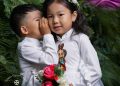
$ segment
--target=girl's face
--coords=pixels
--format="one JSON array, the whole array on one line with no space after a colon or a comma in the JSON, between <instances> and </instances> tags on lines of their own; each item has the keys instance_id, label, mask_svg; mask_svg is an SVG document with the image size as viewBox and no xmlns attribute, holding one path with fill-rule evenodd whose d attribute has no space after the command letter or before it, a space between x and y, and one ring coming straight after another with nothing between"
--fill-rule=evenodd
<instances>
[{"instance_id":1,"label":"girl's face","mask_svg":"<svg viewBox=\"0 0 120 86\"><path fill-rule=\"evenodd\" d=\"M68 8L61 4L56 2L52 3L49 7L48 5L47 13L47 16L49 24L50 27L52 31L60 36L64 35L64 33L65 33L72 28L72 22L74 22L77 16L77 13L75 12L71 13L71 12Z\"/></svg>"}]
</instances>

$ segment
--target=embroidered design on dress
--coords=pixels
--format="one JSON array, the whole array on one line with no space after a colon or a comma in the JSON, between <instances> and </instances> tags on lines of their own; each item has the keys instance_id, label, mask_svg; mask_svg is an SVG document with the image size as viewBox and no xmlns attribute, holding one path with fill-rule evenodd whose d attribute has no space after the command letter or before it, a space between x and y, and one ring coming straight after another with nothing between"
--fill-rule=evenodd
<instances>
[{"instance_id":1,"label":"embroidered design on dress","mask_svg":"<svg viewBox=\"0 0 120 86\"><path fill-rule=\"evenodd\" d=\"M59 62L60 67L65 71L66 70L65 63L65 57L67 53L65 49L63 49L64 45L65 44L59 44L58 46L58 50Z\"/></svg>"}]
</instances>

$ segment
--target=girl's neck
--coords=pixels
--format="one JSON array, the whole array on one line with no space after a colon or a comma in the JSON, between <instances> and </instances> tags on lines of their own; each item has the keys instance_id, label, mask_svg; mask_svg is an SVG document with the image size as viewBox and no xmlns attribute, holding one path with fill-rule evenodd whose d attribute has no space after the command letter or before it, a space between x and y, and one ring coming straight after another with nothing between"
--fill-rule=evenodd
<instances>
[{"instance_id":1,"label":"girl's neck","mask_svg":"<svg viewBox=\"0 0 120 86\"><path fill-rule=\"evenodd\" d=\"M73 29L72 27L71 29L70 29L66 32L62 34L57 34L57 36L59 36L61 38L63 38L61 37L68 33L74 30Z\"/></svg>"},{"instance_id":2,"label":"girl's neck","mask_svg":"<svg viewBox=\"0 0 120 86\"><path fill-rule=\"evenodd\" d=\"M62 37L65 33L63 34L57 34L57 37L58 35L61 39Z\"/></svg>"}]
</instances>

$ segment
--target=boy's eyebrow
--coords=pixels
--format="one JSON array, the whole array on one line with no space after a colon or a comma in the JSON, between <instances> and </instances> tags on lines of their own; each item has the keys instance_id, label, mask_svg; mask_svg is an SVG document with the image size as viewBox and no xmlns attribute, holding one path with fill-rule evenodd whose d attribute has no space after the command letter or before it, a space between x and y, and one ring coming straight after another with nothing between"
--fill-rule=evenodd
<instances>
[{"instance_id":1,"label":"boy's eyebrow","mask_svg":"<svg viewBox=\"0 0 120 86\"><path fill-rule=\"evenodd\" d=\"M34 18L33 19L33 20L36 19L40 18L39 19L42 17L36 17Z\"/></svg>"}]
</instances>

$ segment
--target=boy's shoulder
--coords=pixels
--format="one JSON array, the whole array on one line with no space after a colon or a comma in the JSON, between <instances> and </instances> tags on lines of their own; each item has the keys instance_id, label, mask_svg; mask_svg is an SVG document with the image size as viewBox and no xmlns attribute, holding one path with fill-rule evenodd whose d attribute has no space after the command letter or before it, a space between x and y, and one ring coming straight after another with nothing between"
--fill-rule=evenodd
<instances>
[{"instance_id":1,"label":"boy's shoulder","mask_svg":"<svg viewBox=\"0 0 120 86\"><path fill-rule=\"evenodd\" d=\"M18 43L18 47L29 46L37 46L35 47L40 46L41 43L42 45L42 41L40 41L37 39L25 37L26 38L24 38L19 42Z\"/></svg>"}]
</instances>

